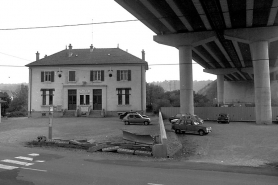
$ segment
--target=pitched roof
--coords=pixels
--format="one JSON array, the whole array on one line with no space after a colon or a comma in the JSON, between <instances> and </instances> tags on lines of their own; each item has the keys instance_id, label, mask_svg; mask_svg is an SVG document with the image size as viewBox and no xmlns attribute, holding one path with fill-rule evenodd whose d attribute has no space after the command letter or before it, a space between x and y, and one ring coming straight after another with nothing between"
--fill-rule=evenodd
<instances>
[{"instance_id":1,"label":"pitched roof","mask_svg":"<svg viewBox=\"0 0 278 185\"><path fill-rule=\"evenodd\" d=\"M87 49L72 49L71 52L72 53L69 57L69 54L70 50L68 49L63 50L52 55L46 57L34 62L30 63L26 65L27 67L40 66L48 66L75 65L88 65L121 64L139 64L148 65L147 62L118 48L94 48L91 52L89 48Z\"/></svg>"}]
</instances>

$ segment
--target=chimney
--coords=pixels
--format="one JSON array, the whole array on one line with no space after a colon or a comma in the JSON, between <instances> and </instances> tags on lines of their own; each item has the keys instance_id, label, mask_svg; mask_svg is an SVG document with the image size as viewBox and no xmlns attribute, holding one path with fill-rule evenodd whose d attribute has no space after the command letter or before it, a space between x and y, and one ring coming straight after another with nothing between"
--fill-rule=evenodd
<instances>
[{"instance_id":1,"label":"chimney","mask_svg":"<svg viewBox=\"0 0 278 185\"><path fill-rule=\"evenodd\" d=\"M93 52L94 47L93 47L92 43L90 47L90 52Z\"/></svg>"},{"instance_id":2,"label":"chimney","mask_svg":"<svg viewBox=\"0 0 278 185\"><path fill-rule=\"evenodd\" d=\"M40 59L39 54L39 52L37 50L36 57L36 61L38 61Z\"/></svg>"},{"instance_id":3,"label":"chimney","mask_svg":"<svg viewBox=\"0 0 278 185\"><path fill-rule=\"evenodd\" d=\"M145 61L145 52L146 51L142 50L142 60Z\"/></svg>"},{"instance_id":4,"label":"chimney","mask_svg":"<svg viewBox=\"0 0 278 185\"><path fill-rule=\"evenodd\" d=\"M68 47L69 48L68 51L68 57L71 57L73 53L72 52L72 45L70 43Z\"/></svg>"}]
</instances>

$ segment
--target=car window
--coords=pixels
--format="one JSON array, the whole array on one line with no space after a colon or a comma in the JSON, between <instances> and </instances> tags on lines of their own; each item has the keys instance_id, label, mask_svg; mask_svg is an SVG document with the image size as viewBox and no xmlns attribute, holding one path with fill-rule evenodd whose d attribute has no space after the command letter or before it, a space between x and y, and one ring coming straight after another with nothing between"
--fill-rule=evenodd
<instances>
[{"instance_id":1,"label":"car window","mask_svg":"<svg viewBox=\"0 0 278 185\"><path fill-rule=\"evenodd\" d=\"M134 115L129 115L129 118L134 118Z\"/></svg>"},{"instance_id":2,"label":"car window","mask_svg":"<svg viewBox=\"0 0 278 185\"><path fill-rule=\"evenodd\" d=\"M135 115L135 118L142 118L138 115Z\"/></svg>"},{"instance_id":3,"label":"car window","mask_svg":"<svg viewBox=\"0 0 278 185\"><path fill-rule=\"evenodd\" d=\"M192 121L190 120L186 120L186 125L191 125Z\"/></svg>"}]
</instances>

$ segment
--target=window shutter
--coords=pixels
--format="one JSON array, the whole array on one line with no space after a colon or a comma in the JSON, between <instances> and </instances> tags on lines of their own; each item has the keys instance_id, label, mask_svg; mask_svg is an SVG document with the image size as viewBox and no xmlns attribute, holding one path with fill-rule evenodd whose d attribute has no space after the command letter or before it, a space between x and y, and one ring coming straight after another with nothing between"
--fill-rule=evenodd
<instances>
[{"instance_id":1,"label":"window shutter","mask_svg":"<svg viewBox=\"0 0 278 185\"><path fill-rule=\"evenodd\" d=\"M128 81L131 81L131 70L128 70Z\"/></svg>"},{"instance_id":2,"label":"window shutter","mask_svg":"<svg viewBox=\"0 0 278 185\"><path fill-rule=\"evenodd\" d=\"M101 70L101 81L104 81L104 70Z\"/></svg>"},{"instance_id":3,"label":"window shutter","mask_svg":"<svg viewBox=\"0 0 278 185\"><path fill-rule=\"evenodd\" d=\"M93 71L90 71L90 81L93 81Z\"/></svg>"},{"instance_id":4,"label":"window shutter","mask_svg":"<svg viewBox=\"0 0 278 185\"><path fill-rule=\"evenodd\" d=\"M120 81L120 70L117 70L117 81Z\"/></svg>"},{"instance_id":5,"label":"window shutter","mask_svg":"<svg viewBox=\"0 0 278 185\"><path fill-rule=\"evenodd\" d=\"M54 82L54 71L51 71L51 82Z\"/></svg>"},{"instance_id":6,"label":"window shutter","mask_svg":"<svg viewBox=\"0 0 278 185\"><path fill-rule=\"evenodd\" d=\"M44 71L41 71L41 82L44 82Z\"/></svg>"}]
</instances>

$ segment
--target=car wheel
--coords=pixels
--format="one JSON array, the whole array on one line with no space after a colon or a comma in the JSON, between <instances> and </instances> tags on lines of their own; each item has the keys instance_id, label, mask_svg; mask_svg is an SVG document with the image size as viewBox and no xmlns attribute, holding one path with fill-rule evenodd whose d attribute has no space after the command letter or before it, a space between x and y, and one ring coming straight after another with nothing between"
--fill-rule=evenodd
<instances>
[{"instance_id":1,"label":"car wheel","mask_svg":"<svg viewBox=\"0 0 278 185\"><path fill-rule=\"evenodd\" d=\"M149 123L146 121L145 120L144 125L147 125Z\"/></svg>"},{"instance_id":2,"label":"car wheel","mask_svg":"<svg viewBox=\"0 0 278 185\"><path fill-rule=\"evenodd\" d=\"M178 130L177 128L175 131L176 134L179 134L180 132L179 128Z\"/></svg>"},{"instance_id":3,"label":"car wheel","mask_svg":"<svg viewBox=\"0 0 278 185\"><path fill-rule=\"evenodd\" d=\"M206 133L202 130L200 130L199 133L200 136L202 136Z\"/></svg>"}]
</instances>

